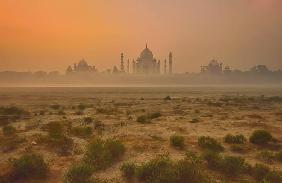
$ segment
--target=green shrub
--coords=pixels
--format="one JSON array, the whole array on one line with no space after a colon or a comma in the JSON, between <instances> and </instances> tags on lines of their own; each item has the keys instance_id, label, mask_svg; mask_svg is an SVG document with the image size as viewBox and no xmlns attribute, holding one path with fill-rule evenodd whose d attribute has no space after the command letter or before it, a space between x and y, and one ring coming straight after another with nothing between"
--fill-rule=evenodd
<instances>
[{"instance_id":1,"label":"green shrub","mask_svg":"<svg viewBox=\"0 0 282 183\"><path fill-rule=\"evenodd\" d=\"M63 133L63 125L61 123L57 122L50 122L48 125L48 133L50 138L62 138L64 134Z\"/></svg>"},{"instance_id":2,"label":"green shrub","mask_svg":"<svg viewBox=\"0 0 282 183\"><path fill-rule=\"evenodd\" d=\"M82 111L86 109L86 106L84 104L80 104L76 107L81 111Z\"/></svg>"},{"instance_id":3,"label":"green shrub","mask_svg":"<svg viewBox=\"0 0 282 183\"><path fill-rule=\"evenodd\" d=\"M24 110L18 107L13 106L11 107L0 107L0 125L5 125L9 123L15 121L19 119L29 118L31 116L30 113L30 112Z\"/></svg>"},{"instance_id":4,"label":"green shrub","mask_svg":"<svg viewBox=\"0 0 282 183\"><path fill-rule=\"evenodd\" d=\"M94 168L96 170L104 169L108 167L120 159L123 155L125 151L125 147L124 146L121 142L116 140L112 140L112 139L104 141L100 139L96 139L88 145L84 158L85 162L87 162L91 164Z\"/></svg>"},{"instance_id":5,"label":"green shrub","mask_svg":"<svg viewBox=\"0 0 282 183\"><path fill-rule=\"evenodd\" d=\"M47 145L47 147L55 151L57 154L62 155L66 155L70 154L73 148L73 144L74 144L72 139L68 137L64 136L63 136L59 138L51 138L48 136L46 137L42 137L39 139L38 140L39 143L43 143Z\"/></svg>"},{"instance_id":6,"label":"green shrub","mask_svg":"<svg viewBox=\"0 0 282 183\"><path fill-rule=\"evenodd\" d=\"M135 173L136 165L133 163L124 163L121 167L120 169L122 173L122 174L125 178L130 180L131 179L134 177Z\"/></svg>"},{"instance_id":7,"label":"green shrub","mask_svg":"<svg viewBox=\"0 0 282 183\"><path fill-rule=\"evenodd\" d=\"M151 119L155 119L161 117L161 113L159 112L153 112L155 113L148 114L148 118Z\"/></svg>"},{"instance_id":8,"label":"green shrub","mask_svg":"<svg viewBox=\"0 0 282 183\"><path fill-rule=\"evenodd\" d=\"M14 136L9 136L1 139L0 142L0 146L1 150L3 153L7 153L12 151L18 148L19 145L26 141L26 139L24 138L19 137L16 135Z\"/></svg>"},{"instance_id":9,"label":"green shrub","mask_svg":"<svg viewBox=\"0 0 282 183\"><path fill-rule=\"evenodd\" d=\"M219 170L221 170L223 166L223 158L219 153L212 151L205 151L203 154L203 159L206 160L207 164L210 169Z\"/></svg>"},{"instance_id":10,"label":"green shrub","mask_svg":"<svg viewBox=\"0 0 282 183\"><path fill-rule=\"evenodd\" d=\"M228 176L233 177L237 176L242 173L247 173L249 169L250 166L247 164L243 158L234 156L221 156L219 153L211 151L206 151L203 156L203 157L207 162L209 168L215 170L219 171L223 173Z\"/></svg>"},{"instance_id":11,"label":"green shrub","mask_svg":"<svg viewBox=\"0 0 282 183\"><path fill-rule=\"evenodd\" d=\"M224 149L224 148L219 142L214 139L210 137L203 136L199 138L198 141L198 145L202 148L208 150L219 152L223 151Z\"/></svg>"},{"instance_id":12,"label":"green shrub","mask_svg":"<svg viewBox=\"0 0 282 183\"><path fill-rule=\"evenodd\" d=\"M58 110L62 108L62 106L58 104L54 104L50 105L50 108L54 110Z\"/></svg>"},{"instance_id":13,"label":"green shrub","mask_svg":"<svg viewBox=\"0 0 282 183\"><path fill-rule=\"evenodd\" d=\"M46 177L48 172L48 167L43 158L41 155L33 154L24 154L26 155L22 155L19 159L16 159L13 163L13 178L18 179L28 179L30 178L41 179Z\"/></svg>"},{"instance_id":14,"label":"green shrub","mask_svg":"<svg viewBox=\"0 0 282 183\"><path fill-rule=\"evenodd\" d=\"M173 99L169 96L167 96L163 99L166 101L172 100Z\"/></svg>"},{"instance_id":15,"label":"green shrub","mask_svg":"<svg viewBox=\"0 0 282 183\"><path fill-rule=\"evenodd\" d=\"M0 107L0 115L15 116L13 117L19 118L23 116L29 116L30 114L29 112L25 110L15 106L10 106L12 107Z\"/></svg>"},{"instance_id":16,"label":"green shrub","mask_svg":"<svg viewBox=\"0 0 282 183\"><path fill-rule=\"evenodd\" d=\"M255 156L258 158L258 159L267 163L273 163L271 162L275 161L275 153L274 153L270 151L265 150L260 152Z\"/></svg>"},{"instance_id":17,"label":"green shrub","mask_svg":"<svg viewBox=\"0 0 282 183\"><path fill-rule=\"evenodd\" d=\"M137 117L137 122L144 124L149 123L151 122L147 115L142 115Z\"/></svg>"},{"instance_id":18,"label":"green shrub","mask_svg":"<svg viewBox=\"0 0 282 183\"><path fill-rule=\"evenodd\" d=\"M233 135L227 134L229 135L226 135L224 139L225 141L225 143L232 144L242 144L246 143L247 139L242 135Z\"/></svg>"},{"instance_id":19,"label":"green shrub","mask_svg":"<svg viewBox=\"0 0 282 183\"><path fill-rule=\"evenodd\" d=\"M79 110L75 112L75 115L83 115L85 113L83 111Z\"/></svg>"},{"instance_id":20,"label":"green shrub","mask_svg":"<svg viewBox=\"0 0 282 183\"><path fill-rule=\"evenodd\" d=\"M39 115L43 116L44 115L45 115L47 111L45 110L40 110L39 113Z\"/></svg>"},{"instance_id":21,"label":"green shrub","mask_svg":"<svg viewBox=\"0 0 282 183\"><path fill-rule=\"evenodd\" d=\"M208 182L208 177L203 170L202 164L197 161L194 161L188 158L174 162L166 155L161 155L152 160L137 167L136 171L137 179L142 182L149 183L183 183L187 182L192 183L204 183Z\"/></svg>"},{"instance_id":22,"label":"green shrub","mask_svg":"<svg viewBox=\"0 0 282 183\"><path fill-rule=\"evenodd\" d=\"M174 147L180 148L183 149L185 145L184 142L184 137L179 135L172 135L170 138L170 144Z\"/></svg>"},{"instance_id":23,"label":"green shrub","mask_svg":"<svg viewBox=\"0 0 282 183\"><path fill-rule=\"evenodd\" d=\"M96 108L96 113L105 114L110 115L115 113L116 111L116 109L114 108Z\"/></svg>"},{"instance_id":24,"label":"green shrub","mask_svg":"<svg viewBox=\"0 0 282 183\"><path fill-rule=\"evenodd\" d=\"M168 183L175 182L177 181L176 172L174 168L173 163L168 156L158 156L158 157L148 162L143 164L136 169L136 173L137 177L138 180L147 183L153 182L160 183Z\"/></svg>"},{"instance_id":25,"label":"green shrub","mask_svg":"<svg viewBox=\"0 0 282 183\"><path fill-rule=\"evenodd\" d=\"M63 111L63 110L59 110L58 113L58 115L62 115L60 116L65 115L67 114Z\"/></svg>"},{"instance_id":26,"label":"green shrub","mask_svg":"<svg viewBox=\"0 0 282 183\"><path fill-rule=\"evenodd\" d=\"M244 159L240 157L231 156L228 156L224 157L223 161L222 165L223 164L222 170L226 175L234 177L235 176L237 176L242 173L246 173L249 167L249 165L247 165Z\"/></svg>"},{"instance_id":27,"label":"green shrub","mask_svg":"<svg viewBox=\"0 0 282 183\"><path fill-rule=\"evenodd\" d=\"M93 122L93 118L91 117L85 117L84 119L84 123L89 124Z\"/></svg>"},{"instance_id":28,"label":"green shrub","mask_svg":"<svg viewBox=\"0 0 282 183\"><path fill-rule=\"evenodd\" d=\"M91 183L91 179L92 173L93 172L92 167L88 164L83 163L81 164L76 164L72 165L66 173L65 176L65 182L68 183Z\"/></svg>"},{"instance_id":29,"label":"green shrub","mask_svg":"<svg viewBox=\"0 0 282 183\"><path fill-rule=\"evenodd\" d=\"M266 145L268 143L273 140L273 138L271 134L267 131L263 130L256 130L256 132L255 130L251 136L250 135L249 141L254 144L262 145Z\"/></svg>"},{"instance_id":30,"label":"green shrub","mask_svg":"<svg viewBox=\"0 0 282 183\"><path fill-rule=\"evenodd\" d=\"M12 136L16 134L16 128L12 127L14 126L7 125L2 128L2 129L4 136Z\"/></svg>"},{"instance_id":31,"label":"green shrub","mask_svg":"<svg viewBox=\"0 0 282 183\"><path fill-rule=\"evenodd\" d=\"M197 123L201 121L197 118L193 118L190 122L191 123Z\"/></svg>"},{"instance_id":32,"label":"green shrub","mask_svg":"<svg viewBox=\"0 0 282 183\"><path fill-rule=\"evenodd\" d=\"M91 136L93 132L93 129L90 127L74 127L71 129L71 133L75 136L83 138L86 138Z\"/></svg>"},{"instance_id":33,"label":"green shrub","mask_svg":"<svg viewBox=\"0 0 282 183\"><path fill-rule=\"evenodd\" d=\"M257 182L275 183L282 182L282 172L278 171L272 170L267 166L262 164L256 164L255 166L251 168L250 173L250 175L254 177Z\"/></svg>"},{"instance_id":34,"label":"green shrub","mask_svg":"<svg viewBox=\"0 0 282 183\"><path fill-rule=\"evenodd\" d=\"M183 183L187 182L192 183L205 183L209 182L209 178L206 174L201 163L198 163L198 161L195 162L188 159L184 159L177 162L175 166L176 176L177 183Z\"/></svg>"},{"instance_id":35,"label":"green shrub","mask_svg":"<svg viewBox=\"0 0 282 183\"><path fill-rule=\"evenodd\" d=\"M94 124L94 128L98 130L102 130L106 127L105 126L101 121L96 120Z\"/></svg>"},{"instance_id":36,"label":"green shrub","mask_svg":"<svg viewBox=\"0 0 282 183\"><path fill-rule=\"evenodd\" d=\"M61 123L57 122L52 122L47 125L48 131L48 136L40 136L38 140L39 144L40 142L45 144L50 148L54 150L60 155L67 155L71 153L73 146L73 140L65 135L64 132L63 126Z\"/></svg>"},{"instance_id":37,"label":"green shrub","mask_svg":"<svg viewBox=\"0 0 282 183\"><path fill-rule=\"evenodd\" d=\"M282 162L282 151L278 152L277 152L275 156L275 159L280 162Z\"/></svg>"}]
</instances>

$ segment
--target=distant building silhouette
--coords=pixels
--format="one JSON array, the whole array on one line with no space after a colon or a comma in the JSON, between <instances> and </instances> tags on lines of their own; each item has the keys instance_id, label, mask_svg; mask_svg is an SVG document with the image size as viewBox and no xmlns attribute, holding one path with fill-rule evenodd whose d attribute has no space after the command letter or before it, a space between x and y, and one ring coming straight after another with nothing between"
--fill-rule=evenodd
<instances>
[{"instance_id":1,"label":"distant building silhouette","mask_svg":"<svg viewBox=\"0 0 282 183\"><path fill-rule=\"evenodd\" d=\"M76 62L72 68L72 66L68 66L68 67L66 71L67 74L75 73L88 72L97 72L96 67L94 66L87 65L89 64L83 59L79 61L77 65Z\"/></svg>"},{"instance_id":2,"label":"distant building silhouette","mask_svg":"<svg viewBox=\"0 0 282 183\"><path fill-rule=\"evenodd\" d=\"M147 74L159 74L160 66L160 65L154 57L154 56L151 50L146 46L146 48L141 52L140 56L136 61L136 66L135 71L136 73Z\"/></svg>"},{"instance_id":3,"label":"distant building silhouette","mask_svg":"<svg viewBox=\"0 0 282 183\"><path fill-rule=\"evenodd\" d=\"M170 52L169 55L169 74L172 74L172 52Z\"/></svg>"},{"instance_id":4,"label":"distant building silhouette","mask_svg":"<svg viewBox=\"0 0 282 183\"><path fill-rule=\"evenodd\" d=\"M250 69L251 72L256 73L269 73L270 71L267 66L263 65L257 65L253 67Z\"/></svg>"},{"instance_id":5,"label":"distant building silhouette","mask_svg":"<svg viewBox=\"0 0 282 183\"><path fill-rule=\"evenodd\" d=\"M124 55L125 54L121 53L121 57L120 70L121 72L125 72L124 63Z\"/></svg>"},{"instance_id":6,"label":"distant building silhouette","mask_svg":"<svg viewBox=\"0 0 282 183\"><path fill-rule=\"evenodd\" d=\"M167 74L167 60L165 58L164 65L164 74Z\"/></svg>"},{"instance_id":7,"label":"distant building silhouette","mask_svg":"<svg viewBox=\"0 0 282 183\"><path fill-rule=\"evenodd\" d=\"M112 73L116 74L120 73L120 72L116 66L114 66L113 69Z\"/></svg>"},{"instance_id":8,"label":"distant building silhouette","mask_svg":"<svg viewBox=\"0 0 282 183\"><path fill-rule=\"evenodd\" d=\"M143 74L160 74L161 72L161 61L154 58L153 52L148 48L147 43L145 49L141 52L140 56L135 60L132 61L132 73ZM170 53L169 56L169 73L172 73L172 53ZM124 57L124 56L122 53L121 64L122 65ZM128 65L127 69L129 73L129 63L128 61ZM121 68L121 72L123 67L124 70L124 66L122 67ZM164 72L166 73L166 68Z\"/></svg>"},{"instance_id":9,"label":"distant building silhouette","mask_svg":"<svg viewBox=\"0 0 282 183\"><path fill-rule=\"evenodd\" d=\"M132 73L135 73L136 71L136 63L134 59L132 62Z\"/></svg>"},{"instance_id":10,"label":"distant building silhouette","mask_svg":"<svg viewBox=\"0 0 282 183\"><path fill-rule=\"evenodd\" d=\"M128 58L127 63L127 73L131 72L130 71L129 69L130 67L130 62Z\"/></svg>"},{"instance_id":11,"label":"distant building silhouette","mask_svg":"<svg viewBox=\"0 0 282 183\"><path fill-rule=\"evenodd\" d=\"M217 60L213 60L206 66L201 66L201 73L217 74L221 74L223 71L223 64L218 62Z\"/></svg>"}]
</instances>

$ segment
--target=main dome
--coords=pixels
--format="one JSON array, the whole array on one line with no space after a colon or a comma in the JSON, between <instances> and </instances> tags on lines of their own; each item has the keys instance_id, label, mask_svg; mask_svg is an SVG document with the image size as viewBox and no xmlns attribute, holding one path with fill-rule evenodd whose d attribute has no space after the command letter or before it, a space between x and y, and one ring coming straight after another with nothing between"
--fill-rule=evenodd
<instances>
[{"instance_id":1,"label":"main dome","mask_svg":"<svg viewBox=\"0 0 282 183\"><path fill-rule=\"evenodd\" d=\"M153 59L153 54L151 50L149 49L148 48L146 44L146 48L141 52L140 57L140 58L145 59Z\"/></svg>"}]
</instances>

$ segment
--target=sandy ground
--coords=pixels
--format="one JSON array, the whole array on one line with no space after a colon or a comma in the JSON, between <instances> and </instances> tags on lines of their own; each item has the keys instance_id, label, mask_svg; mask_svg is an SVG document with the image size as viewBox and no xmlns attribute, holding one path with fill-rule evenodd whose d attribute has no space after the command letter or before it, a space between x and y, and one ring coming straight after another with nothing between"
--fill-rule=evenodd
<instances>
[{"instance_id":1,"label":"sandy ground","mask_svg":"<svg viewBox=\"0 0 282 183\"><path fill-rule=\"evenodd\" d=\"M224 154L243 156L249 163L253 164L260 161L256 158L256 153L263 149L248 143L248 151L242 154L231 152L230 145L226 144L223 139L226 134L242 134L248 137L255 129L267 129L278 141L282 141L282 101L270 97L277 96L282 96L282 89L278 87L269 88L259 87L242 88L236 87L192 87L190 88L0 88L0 106L17 106L33 113L31 119L19 120L12 124L18 130L17 134L27 140L17 148L9 153L0 152L0 167L5 167L9 159L18 157L28 149L43 154L50 167L50 174L47 182L61 182L65 171L72 163L81 159L88 140L72 136L76 148L81 150L81 153L74 153L68 156L61 156L41 145L31 145L35 140L34 135L47 133L41 129L46 124L53 122L71 123L75 126L81 126L84 117L93 117L96 121L101 121L104 126L104 130L94 130L93 136L104 138L113 138L121 140L126 145L126 153L122 160L106 170L97 172L97 176L103 178L121 178L120 167L123 162L133 162L140 163L151 159L161 153L168 152L173 159L179 159L185 156L185 151L172 148L169 144L169 137L174 134L184 135L186 149L201 152L197 144L198 136L210 136L215 138L223 144L225 148ZM160 112L162 117L152 120L151 124L141 124L136 121L137 116L153 112ZM65 115L57 115L55 110L49 107L53 104L58 104L64 107ZM75 114L76 108L80 103L88 106L81 115ZM97 113L96 108L114 109L110 114ZM282 164L275 162L267 165L282 171ZM46 111L44 115L34 115L42 110ZM173 100L164 100L165 96L170 96ZM196 118L198 123L192 123Z\"/></svg>"}]
</instances>

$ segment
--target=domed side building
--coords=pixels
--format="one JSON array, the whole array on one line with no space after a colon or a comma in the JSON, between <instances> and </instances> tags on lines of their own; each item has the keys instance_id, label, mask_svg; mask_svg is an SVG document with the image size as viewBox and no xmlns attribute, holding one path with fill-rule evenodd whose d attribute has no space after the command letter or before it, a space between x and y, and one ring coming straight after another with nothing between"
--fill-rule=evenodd
<instances>
[{"instance_id":1,"label":"domed side building","mask_svg":"<svg viewBox=\"0 0 282 183\"><path fill-rule=\"evenodd\" d=\"M89 64L83 59L79 61L78 64L74 64L74 66L73 67L69 66L66 71L67 74L75 73L84 72L97 72L96 67L94 66L87 65Z\"/></svg>"}]
</instances>

